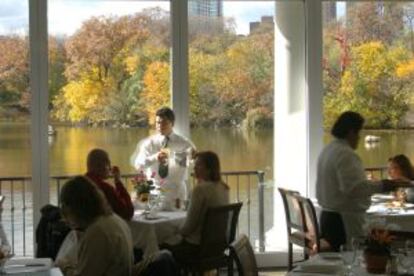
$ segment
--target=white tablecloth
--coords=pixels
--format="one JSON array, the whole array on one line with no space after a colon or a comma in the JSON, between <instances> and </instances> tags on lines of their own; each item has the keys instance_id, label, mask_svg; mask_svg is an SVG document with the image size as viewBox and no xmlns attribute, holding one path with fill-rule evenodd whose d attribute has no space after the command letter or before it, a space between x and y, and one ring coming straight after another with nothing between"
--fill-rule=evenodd
<instances>
[{"instance_id":1,"label":"white tablecloth","mask_svg":"<svg viewBox=\"0 0 414 276\"><path fill-rule=\"evenodd\" d=\"M392 224L396 225L399 229L398 230L409 232L414 232L414 206L408 204L407 208L390 208L384 203L376 203L371 205L371 206L367 212L368 214L368 220L374 218L380 218L384 219L387 224Z\"/></svg>"},{"instance_id":2,"label":"white tablecloth","mask_svg":"<svg viewBox=\"0 0 414 276\"><path fill-rule=\"evenodd\" d=\"M287 273L287 276L313 276L340 275L344 275L345 268L342 259L340 259L341 254L337 253L332 254L338 254L339 258L335 260L336 259L328 259L322 258L319 254L312 257L308 260L304 262L296 267L291 271ZM367 272L362 261L360 260L361 265L353 266L352 269L353 275L361 276L376 275L386 275L384 274L372 274Z\"/></svg>"},{"instance_id":3,"label":"white tablecloth","mask_svg":"<svg viewBox=\"0 0 414 276\"><path fill-rule=\"evenodd\" d=\"M142 210L135 211L133 219L129 223L133 240L134 246L143 249L145 258L159 251L159 244L166 243L174 244L179 242L181 238L178 233L180 228L184 224L186 216L186 212L182 211L164 212L159 212L157 215L158 219L146 219Z\"/></svg>"}]
</instances>

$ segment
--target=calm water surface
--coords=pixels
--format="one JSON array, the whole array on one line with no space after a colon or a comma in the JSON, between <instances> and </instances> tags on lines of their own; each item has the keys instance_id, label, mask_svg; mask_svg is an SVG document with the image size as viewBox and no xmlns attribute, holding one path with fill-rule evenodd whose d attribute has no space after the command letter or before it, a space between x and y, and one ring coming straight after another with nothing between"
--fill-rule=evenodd
<instances>
[{"instance_id":1,"label":"calm water surface","mask_svg":"<svg viewBox=\"0 0 414 276\"><path fill-rule=\"evenodd\" d=\"M97 147L105 149L109 152L113 164L118 164L124 173L135 172L129 163L130 156L135 149L137 142L151 134L152 130L139 128L118 129L114 128L84 128L59 126L55 127L58 135L49 137L49 167L51 175L79 174L85 172L85 161L88 151ZM211 149L217 152L221 158L223 171L246 170L265 170L267 179L271 179L273 174L273 130L244 131L239 129L220 128L216 129L197 128L191 131L191 138L199 150ZM404 153L414 160L414 130L372 131L366 130L361 135L362 139L357 152L361 157L365 166L380 166L385 165L388 158L394 154ZM19 176L30 175L31 170L30 141L29 125L20 123L0 123L0 176ZM363 142L364 135L374 135L382 137L380 143L368 145ZM327 134L323 141L328 142L330 138Z\"/></svg>"}]
</instances>

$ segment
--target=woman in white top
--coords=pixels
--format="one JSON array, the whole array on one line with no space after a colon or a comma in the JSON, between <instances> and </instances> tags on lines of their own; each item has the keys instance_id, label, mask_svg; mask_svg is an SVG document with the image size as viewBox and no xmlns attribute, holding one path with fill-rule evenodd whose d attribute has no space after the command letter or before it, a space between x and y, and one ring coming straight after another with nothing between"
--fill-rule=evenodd
<instances>
[{"instance_id":1,"label":"woman in white top","mask_svg":"<svg viewBox=\"0 0 414 276\"><path fill-rule=\"evenodd\" d=\"M87 276L85 275L103 276L107 275L116 276L130 276L132 272L133 251L131 234L128 226L123 219L113 213L102 192L87 178L82 175L68 181L61 190L61 207L63 217L73 229L82 229L84 232L79 241L77 256L77 263L69 263L61 262L58 265L66 275Z\"/></svg>"},{"instance_id":2,"label":"woman in white top","mask_svg":"<svg viewBox=\"0 0 414 276\"><path fill-rule=\"evenodd\" d=\"M220 163L217 154L211 151L204 151L196 154L195 159L194 173L197 180L197 184L193 191L186 220L184 225L181 230L183 238L182 242L178 245L170 249L178 262L187 258L193 258L198 252L200 241L200 236L207 209L210 207L225 205L229 203L229 188L227 184L223 182L221 178Z\"/></svg>"}]
</instances>

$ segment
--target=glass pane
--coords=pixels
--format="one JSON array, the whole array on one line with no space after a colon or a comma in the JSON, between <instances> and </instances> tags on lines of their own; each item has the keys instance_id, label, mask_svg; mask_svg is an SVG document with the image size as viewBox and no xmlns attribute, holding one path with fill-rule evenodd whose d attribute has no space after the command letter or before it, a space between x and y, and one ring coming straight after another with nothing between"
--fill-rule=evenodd
<instances>
[{"instance_id":1,"label":"glass pane","mask_svg":"<svg viewBox=\"0 0 414 276\"><path fill-rule=\"evenodd\" d=\"M410 159L414 159L414 149L411 142L414 137L413 127L413 97L412 90L414 83L413 78L414 66L413 45L414 3L405 1L365 1L361 2L323 2L324 14L323 36L324 94L324 121L326 129L330 128L337 115L346 110L352 110L360 113L366 118L365 129L361 136L358 152L366 167L380 167L386 165L388 158L397 154L406 154ZM330 137L326 134L325 141L329 141Z\"/></svg>"},{"instance_id":2,"label":"glass pane","mask_svg":"<svg viewBox=\"0 0 414 276\"><path fill-rule=\"evenodd\" d=\"M0 119L0 193L6 197L3 207L3 212L1 220L10 243L16 255L31 254L33 250L31 240L32 221L31 194L27 192L30 188L31 166L30 108L31 97L29 79L29 63L28 26L28 0L17 0L15 1L0 1L0 8Z\"/></svg>"},{"instance_id":3,"label":"glass pane","mask_svg":"<svg viewBox=\"0 0 414 276\"><path fill-rule=\"evenodd\" d=\"M160 106L170 104L170 1L48 1L49 48L49 82L51 131L49 137L50 171L51 177L81 174L86 173L86 157L89 151L95 148L102 148L108 152L113 165L119 166L122 174L133 173L134 169L129 165L129 158L139 140L148 135L155 111ZM57 186L61 186L65 181L50 180L51 202L56 204L58 195Z\"/></svg>"},{"instance_id":4,"label":"glass pane","mask_svg":"<svg viewBox=\"0 0 414 276\"><path fill-rule=\"evenodd\" d=\"M258 246L258 175L245 176L246 171L264 171L266 180L273 179L273 111L274 17L275 5L273 1L197 1L189 1L189 72L190 106L191 136L199 151L209 149L217 152L220 157L223 171L239 171L241 176L229 176L224 179L231 187L231 200L239 200L244 202L239 221L239 232L248 234L254 246ZM270 187L265 193L265 208L267 212L273 212L273 191ZM266 213L266 232L274 225L272 213Z\"/></svg>"}]
</instances>

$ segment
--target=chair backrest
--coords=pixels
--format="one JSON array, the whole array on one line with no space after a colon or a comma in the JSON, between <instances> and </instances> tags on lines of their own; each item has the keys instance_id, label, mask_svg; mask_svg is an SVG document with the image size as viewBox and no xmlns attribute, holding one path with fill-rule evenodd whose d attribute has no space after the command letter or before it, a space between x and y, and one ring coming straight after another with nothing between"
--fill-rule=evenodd
<instances>
[{"instance_id":1,"label":"chair backrest","mask_svg":"<svg viewBox=\"0 0 414 276\"><path fill-rule=\"evenodd\" d=\"M242 202L221 206L208 208L204 220L202 228L200 246L200 257L205 258L222 255L225 249L234 241L235 237L239 214L242 206Z\"/></svg>"},{"instance_id":2,"label":"chair backrest","mask_svg":"<svg viewBox=\"0 0 414 276\"><path fill-rule=\"evenodd\" d=\"M230 246L230 250L233 257L236 263L238 271L238 275L243 276L258 276L258 269L253 249L251 245L247 236L243 234L241 234L236 241L233 242Z\"/></svg>"},{"instance_id":3,"label":"chair backrest","mask_svg":"<svg viewBox=\"0 0 414 276\"><path fill-rule=\"evenodd\" d=\"M306 242L307 246L310 247L310 245L316 245L316 251L320 253L320 238L319 227L316 212L314 206L312 202L309 198L298 195L294 195L299 205L302 214L303 228L307 239Z\"/></svg>"},{"instance_id":4,"label":"chair backrest","mask_svg":"<svg viewBox=\"0 0 414 276\"><path fill-rule=\"evenodd\" d=\"M302 234L303 239L302 244L307 247L310 248L316 245L316 251L319 252L320 250L320 237L318 223L316 214L314 206L311 200L308 198L301 196L299 192L285 189L283 188L278 188L282 198L285 210L287 231L289 237L293 232Z\"/></svg>"}]
</instances>

